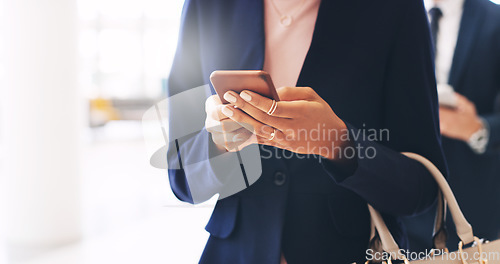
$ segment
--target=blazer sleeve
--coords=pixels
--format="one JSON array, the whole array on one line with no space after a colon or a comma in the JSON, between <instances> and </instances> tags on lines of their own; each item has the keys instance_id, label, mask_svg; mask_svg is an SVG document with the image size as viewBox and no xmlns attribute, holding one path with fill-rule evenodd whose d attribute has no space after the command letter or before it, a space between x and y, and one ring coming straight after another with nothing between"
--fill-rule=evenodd
<instances>
[{"instance_id":1,"label":"blazer sleeve","mask_svg":"<svg viewBox=\"0 0 500 264\"><path fill-rule=\"evenodd\" d=\"M441 145L441 139L439 126L437 96L430 36L427 19L422 1L415 0L401 2L403 6L400 18L399 28L394 40L390 57L387 64L384 88L385 107L384 114L385 125L389 132L389 139L385 142L375 142L355 137L360 131L346 121L351 141L355 146L363 149L372 148L376 151L373 159L357 157L357 167L354 173L348 175L340 171L333 163L328 161L323 163L326 170L337 183L355 192L380 211L397 216L406 216L418 214L430 206L435 200L437 192L437 185L429 172L419 163L404 156L399 152L413 152L424 156L435 164L446 177L447 169Z\"/></svg>"},{"instance_id":2,"label":"blazer sleeve","mask_svg":"<svg viewBox=\"0 0 500 264\"><path fill-rule=\"evenodd\" d=\"M181 22L179 36L176 53L173 62L168 81L167 95L171 97L189 89L203 85L199 57L199 50L198 43L196 7L193 5L191 0L187 0L184 5L181 17ZM193 199L190 191L188 182L183 168L182 155L180 149L184 144L177 146L170 144L167 155L168 169L168 175L171 188L176 197L181 200L186 202L193 203ZM176 122L175 117L169 117L169 128ZM196 141L194 139L187 141ZM179 148L177 152L176 146Z\"/></svg>"},{"instance_id":3,"label":"blazer sleeve","mask_svg":"<svg viewBox=\"0 0 500 264\"><path fill-rule=\"evenodd\" d=\"M188 203L199 203L207 200L217 193L220 183L211 171L210 156L211 142L210 135L204 127L201 131L188 135L169 144L167 156L168 168L168 176L171 188L177 198ZM179 37L176 52L169 77L167 94L170 98L181 93L204 85L200 59L198 8L195 0L187 0L184 5L182 13ZM181 112L172 110L169 105L169 131L179 129L187 122ZM206 89L203 94L197 95L207 97L211 94L211 89ZM204 108L204 105L186 105L187 108ZM174 135L169 132L169 138Z\"/></svg>"},{"instance_id":4,"label":"blazer sleeve","mask_svg":"<svg viewBox=\"0 0 500 264\"><path fill-rule=\"evenodd\" d=\"M171 189L178 199L190 203L195 204L204 202L218 194L220 199L230 196L245 187L244 177L254 178L261 173L260 168L246 168L244 173L239 161L240 157L243 162L254 164L254 156L258 155L258 148L246 148L240 151L239 155L233 152L220 152L216 147L204 125L204 118L193 122L194 116L205 116L205 100L214 93L213 89L204 83L200 47L200 1L194 0L187 0L184 5L177 49L168 82L169 110L168 120L169 124L169 138L170 142L167 153L168 173ZM186 135L178 131L192 131L192 122L201 129L199 131ZM183 137L173 139L175 135L179 133ZM177 94L183 100L174 99Z\"/></svg>"}]
</instances>

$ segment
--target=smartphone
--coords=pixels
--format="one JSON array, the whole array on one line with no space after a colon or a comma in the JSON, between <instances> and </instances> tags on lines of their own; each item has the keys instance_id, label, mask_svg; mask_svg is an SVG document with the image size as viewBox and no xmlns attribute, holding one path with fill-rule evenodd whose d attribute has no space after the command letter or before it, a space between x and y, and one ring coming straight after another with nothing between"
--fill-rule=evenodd
<instances>
[{"instance_id":1,"label":"smartphone","mask_svg":"<svg viewBox=\"0 0 500 264\"><path fill-rule=\"evenodd\" d=\"M457 106L457 97L454 90L450 85L444 84L438 84L437 87L439 105L451 108L456 108Z\"/></svg>"},{"instance_id":2,"label":"smartphone","mask_svg":"<svg viewBox=\"0 0 500 264\"><path fill-rule=\"evenodd\" d=\"M279 101L279 98L270 76L267 72L259 70L216 70L210 76L210 80L222 103L227 104L228 102L222 96L228 91L233 91L239 93L246 89L257 93L263 96Z\"/></svg>"}]
</instances>

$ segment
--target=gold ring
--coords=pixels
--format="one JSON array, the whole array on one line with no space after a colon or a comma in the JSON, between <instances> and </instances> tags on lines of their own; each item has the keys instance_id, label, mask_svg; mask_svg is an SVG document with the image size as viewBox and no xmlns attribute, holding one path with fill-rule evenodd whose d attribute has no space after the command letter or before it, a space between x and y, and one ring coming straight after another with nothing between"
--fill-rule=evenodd
<instances>
[{"instance_id":1,"label":"gold ring","mask_svg":"<svg viewBox=\"0 0 500 264\"><path fill-rule=\"evenodd\" d=\"M273 115L274 111L275 112L277 108L277 102L275 100L271 100L273 101L271 106L268 112L266 113L269 115Z\"/></svg>"},{"instance_id":2,"label":"gold ring","mask_svg":"<svg viewBox=\"0 0 500 264\"><path fill-rule=\"evenodd\" d=\"M269 140L271 141L275 138L276 134L276 129L274 129L274 130L271 134L271 136Z\"/></svg>"}]
</instances>

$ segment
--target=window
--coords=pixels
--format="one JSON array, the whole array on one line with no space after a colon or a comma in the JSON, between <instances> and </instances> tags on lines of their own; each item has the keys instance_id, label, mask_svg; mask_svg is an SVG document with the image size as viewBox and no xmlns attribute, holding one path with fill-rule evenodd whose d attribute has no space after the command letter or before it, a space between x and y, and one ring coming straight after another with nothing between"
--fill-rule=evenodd
<instances>
[{"instance_id":1,"label":"window","mask_svg":"<svg viewBox=\"0 0 500 264\"><path fill-rule=\"evenodd\" d=\"M78 6L80 22L79 42L80 68L80 80L86 96L92 98L98 97L124 99L149 98L158 98L162 93L162 81L168 77L176 46L183 0L78 0Z\"/></svg>"}]
</instances>

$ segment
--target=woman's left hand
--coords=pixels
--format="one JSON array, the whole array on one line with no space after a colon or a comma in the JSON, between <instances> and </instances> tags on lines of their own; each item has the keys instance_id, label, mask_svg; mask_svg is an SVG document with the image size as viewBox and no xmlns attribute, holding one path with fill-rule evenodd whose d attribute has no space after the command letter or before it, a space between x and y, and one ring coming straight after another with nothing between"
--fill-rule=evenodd
<instances>
[{"instance_id":1,"label":"woman's left hand","mask_svg":"<svg viewBox=\"0 0 500 264\"><path fill-rule=\"evenodd\" d=\"M250 126L256 136L256 143L279 147L296 153L320 155L331 160L339 160L339 151L350 144L348 140L346 125L334 112L331 108L311 87L284 87L277 90L280 99L274 112L270 116L268 112L273 104L273 100L262 96L251 91L244 91L239 94L233 91L224 94L224 98L232 104L223 107L222 113L230 118L246 127Z\"/></svg>"}]
</instances>

